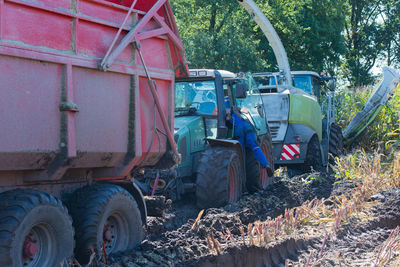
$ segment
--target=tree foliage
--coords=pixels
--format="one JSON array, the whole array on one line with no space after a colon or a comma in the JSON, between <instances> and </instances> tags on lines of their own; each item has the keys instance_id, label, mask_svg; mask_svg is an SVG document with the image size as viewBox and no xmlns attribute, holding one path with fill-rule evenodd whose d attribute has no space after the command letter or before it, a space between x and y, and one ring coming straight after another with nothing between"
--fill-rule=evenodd
<instances>
[{"instance_id":1,"label":"tree foliage","mask_svg":"<svg viewBox=\"0 0 400 267\"><path fill-rule=\"evenodd\" d=\"M344 57L344 63L342 67L343 73L353 87L368 85L374 83L374 77L371 71L378 61L384 59L388 65L400 62L399 46L400 36L399 30L400 24L400 2L397 0L348 0L346 15L345 34L347 51Z\"/></svg>"},{"instance_id":2,"label":"tree foliage","mask_svg":"<svg viewBox=\"0 0 400 267\"><path fill-rule=\"evenodd\" d=\"M276 60L267 40L261 30L242 7L234 0L173 0L172 3L177 21L186 50L187 57L191 64L190 68L220 68L235 71L271 71L276 70ZM280 36L287 51L290 62L293 69L305 69L318 71L329 70L333 72L339 64L340 54L344 51L342 31L344 24L343 4L345 0L328 0L324 1L308 0L271 0L256 2L271 21Z\"/></svg>"},{"instance_id":3,"label":"tree foliage","mask_svg":"<svg viewBox=\"0 0 400 267\"><path fill-rule=\"evenodd\" d=\"M263 12L270 20L284 44L292 70L310 70L318 72L325 71L333 75L339 71L352 87L371 84L375 81L371 71L378 61L385 60L388 65L400 63L400 1L394 0L255 0ZM224 69L232 71L249 71L256 72L277 70L275 56L266 38L258 26L236 0L171 0L177 22L186 51L187 60L191 63L190 68L209 68Z\"/></svg>"}]
</instances>

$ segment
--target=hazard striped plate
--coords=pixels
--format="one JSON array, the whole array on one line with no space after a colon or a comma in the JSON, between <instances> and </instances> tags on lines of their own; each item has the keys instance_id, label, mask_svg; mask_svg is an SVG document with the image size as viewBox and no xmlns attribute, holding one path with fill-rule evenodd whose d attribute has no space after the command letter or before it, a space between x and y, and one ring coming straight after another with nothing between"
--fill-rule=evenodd
<instances>
[{"instance_id":1,"label":"hazard striped plate","mask_svg":"<svg viewBox=\"0 0 400 267\"><path fill-rule=\"evenodd\" d=\"M298 144L287 144L283 146L281 155L280 160L293 160L295 157L298 158L300 153L300 145Z\"/></svg>"}]
</instances>

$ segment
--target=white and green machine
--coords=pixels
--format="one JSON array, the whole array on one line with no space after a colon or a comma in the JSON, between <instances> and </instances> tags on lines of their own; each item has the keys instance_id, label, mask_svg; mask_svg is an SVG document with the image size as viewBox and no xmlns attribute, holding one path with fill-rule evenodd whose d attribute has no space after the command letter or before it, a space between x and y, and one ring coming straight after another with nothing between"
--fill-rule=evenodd
<instances>
[{"instance_id":1,"label":"white and green machine","mask_svg":"<svg viewBox=\"0 0 400 267\"><path fill-rule=\"evenodd\" d=\"M341 129L334 124L334 98L335 82L334 78L323 77L314 72L306 71L299 71L291 72L286 52L282 43L274 28L253 0L238 0L238 3L246 9L254 21L258 24L271 45L276 58L280 73L260 73L254 75L262 95L269 126L270 126L273 143L275 166L288 166L289 174L293 175L315 169L319 169L328 162L329 153L336 155L340 154L343 146ZM325 110L321 109L323 91L326 97ZM329 90L320 90L324 88L329 88Z\"/></svg>"},{"instance_id":2,"label":"white and green machine","mask_svg":"<svg viewBox=\"0 0 400 267\"><path fill-rule=\"evenodd\" d=\"M329 162L330 155L337 156L343 151L343 143L350 145L360 136L374 119L387 101L395 88L399 83L400 73L394 69L387 67L383 69L384 77L382 82L370 98L362 110L356 115L342 134L342 130L335 124L335 107L334 103L335 79L331 77L326 77L310 71L291 71L284 46L272 25L253 0L238 0L238 3L246 9L253 20L258 24L271 45L277 61L279 73L264 73L254 74L261 92L266 114L271 131L274 152L275 166L287 166L289 175L294 175L309 171L313 169L318 170Z\"/></svg>"},{"instance_id":3,"label":"white and green machine","mask_svg":"<svg viewBox=\"0 0 400 267\"><path fill-rule=\"evenodd\" d=\"M294 175L309 171L310 169L319 170L326 165L329 159L329 153L333 156L337 156L343 152L343 138L341 129L335 124L334 109L334 101L335 79L331 77L326 77L310 71L292 71L292 76L293 86L281 84L280 73L263 73L253 74L258 83L258 87L261 92L272 136L275 164L279 166L288 166L289 175Z\"/></svg>"}]
</instances>

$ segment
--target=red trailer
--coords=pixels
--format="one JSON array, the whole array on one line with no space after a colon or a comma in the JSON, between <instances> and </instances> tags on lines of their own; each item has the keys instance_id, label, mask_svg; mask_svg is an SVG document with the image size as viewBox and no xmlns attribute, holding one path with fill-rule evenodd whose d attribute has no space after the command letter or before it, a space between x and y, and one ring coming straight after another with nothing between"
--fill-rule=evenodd
<instances>
[{"instance_id":1,"label":"red trailer","mask_svg":"<svg viewBox=\"0 0 400 267\"><path fill-rule=\"evenodd\" d=\"M134 248L142 239L146 215L146 206L140 191L132 182L131 171L138 167L170 167L180 160L172 136L174 112L174 77L187 76L187 69L183 48L168 0L103 1L98 0L0 0L0 266L57 266L63 260L75 254L83 263L89 259L89 248L110 253Z\"/></svg>"}]
</instances>

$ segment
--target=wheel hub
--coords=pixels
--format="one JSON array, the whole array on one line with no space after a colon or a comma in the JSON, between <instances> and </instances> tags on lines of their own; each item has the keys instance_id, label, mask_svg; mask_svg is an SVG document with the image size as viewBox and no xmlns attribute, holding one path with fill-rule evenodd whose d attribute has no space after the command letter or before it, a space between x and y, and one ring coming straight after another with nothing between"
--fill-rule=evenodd
<instances>
[{"instance_id":1,"label":"wheel hub","mask_svg":"<svg viewBox=\"0 0 400 267\"><path fill-rule=\"evenodd\" d=\"M103 229L103 240L106 252L109 253L113 251L114 247L116 244L116 235L115 230L116 232L115 226L115 222L113 218L111 217L109 217Z\"/></svg>"},{"instance_id":2,"label":"wheel hub","mask_svg":"<svg viewBox=\"0 0 400 267\"><path fill-rule=\"evenodd\" d=\"M23 246L23 258L24 262L28 260L29 259L33 258L36 254L38 250L38 249L34 241L28 236L26 236Z\"/></svg>"}]
</instances>

